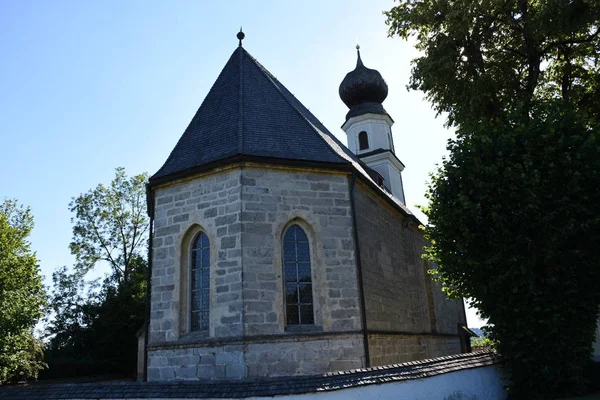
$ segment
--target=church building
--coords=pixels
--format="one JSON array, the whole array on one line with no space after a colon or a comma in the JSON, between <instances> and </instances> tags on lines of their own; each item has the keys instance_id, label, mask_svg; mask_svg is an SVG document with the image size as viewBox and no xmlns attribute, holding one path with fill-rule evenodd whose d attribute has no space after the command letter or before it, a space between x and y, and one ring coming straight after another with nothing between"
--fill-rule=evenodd
<instances>
[{"instance_id":1,"label":"church building","mask_svg":"<svg viewBox=\"0 0 600 400\"><path fill-rule=\"evenodd\" d=\"M145 349L147 381L253 378L317 374L437 357L469 351L463 301L448 300L427 272L432 266L421 258L426 241L414 214L406 207L402 179L403 163L396 157L391 129L394 121L382 105L389 89L379 72L364 66L359 52L356 66L340 84L339 95L349 109L342 126L347 135L347 148L293 94L243 48L241 31L238 45L163 166L151 177L148 187L148 203L151 220L150 307Z\"/></svg>"}]
</instances>

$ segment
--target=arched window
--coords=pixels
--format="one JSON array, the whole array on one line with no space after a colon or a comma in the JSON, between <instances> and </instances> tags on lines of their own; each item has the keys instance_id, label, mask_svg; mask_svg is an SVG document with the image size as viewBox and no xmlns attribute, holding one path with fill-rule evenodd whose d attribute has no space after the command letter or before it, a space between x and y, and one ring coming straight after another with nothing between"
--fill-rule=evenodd
<instances>
[{"instance_id":1,"label":"arched window","mask_svg":"<svg viewBox=\"0 0 600 400\"><path fill-rule=\"evenodd\" d=\"M194 239L191 250L190 271L191 280L190 331L206 331L209 329L210 295L210 250L209 239L205 233L201 232Z\"/></svg>"},{"instance_id":2,"label":"arched window","mask_svg":"<svg viewBox=\"0 0 600 400\"><path fill-rule=\"evenodd\" d=\"M283 258L285 285L286 321L287 325L307 325L314 324L313 302L312 289L312 281L309 244L307 236L303 230L297 225L293 225L288 228L283 237Z\"/></svg>"},{"instance_id":3,"label":"arched window","mask_svg":"<svg viewBox=\"0 0 600 400\"><path fill-rule=\"evenodd\" d=\"M364 150L369 148L369 144L368 135L365 131L361 131L359 134L358 138L359 142L359 150Z\"/></svg>"}]
</instances>

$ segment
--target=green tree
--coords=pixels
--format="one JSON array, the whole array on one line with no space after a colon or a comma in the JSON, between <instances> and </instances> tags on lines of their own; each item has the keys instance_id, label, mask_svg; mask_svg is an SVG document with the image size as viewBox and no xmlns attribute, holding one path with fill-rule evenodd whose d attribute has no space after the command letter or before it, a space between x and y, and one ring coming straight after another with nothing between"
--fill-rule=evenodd
<instances>
[{"instance_id":1,"label":"green tree","mask_svg":"<svg viewBox=\"0 0 600 400\"><path fill-rule=\"evenodd\" d=\"M108 371L129 374L135 372L137 356L137 339L136 334L144 322L146 291L147 265L146 259L142 257L135 257L130 260L130 273L128 281L117 286L109 276L104 283L99 297L101 301L97 309L94 320L90 326L91 339L94 344L91 353L92 358L99 361L102 368Z\"/></svg>"},{"instance_id":2,"label":"green tree","mask_svg":"<svg viewBox=\"0 0 600 400\"><path fill-rule=\"evenodd\" d=\"M127 178L124 168L117 168L114 178L109 187L99 184L96 188L73 199L70 205L70 210L75 213L73 232L73 239L70 245L71 252L76 258L75 269L81 273L86 273L100 262L106 262L112 270L117 284L128 281L131 270L132 259L139 257L146 251L146 242L149 223L146 211L146 201L145 186L148 179L147 174L142 174Z\"/></svg>"},{"instance_id":3,"label":"green tree","mask_svg":"<svg viewBox=\"0 0 600 400\"><path fill-rule=\"evenodd\" d=\"M416 47L423 54L414 60L409 88L423 91L439 113L447 113L449 125L463 126L498 119L510 124L518 117L527 120L539 102L558 100L575 108L579 114L598 123L600 116L600 97L598 93L600 86L600 34L599 30L600 2L589 0L407 0L385 13L390 34L406 38L415 37Z\"/></svg>"},{"instance_id":4,"label":"green tree","mask_svg":"<svg viewBox=\"0 0 600 400\"><path fill-rule=\"evenodd\" d=\"M72 273L65 265L55 271L52 276L53 284L51 295L50 309L51 313L46 316L47 321L46 336L50 338L46 351L46 357L51 367L45 375L55 376L54 366L60 365L64 374L68 375L76 373L87 374L97 371L91 370L94 364L91 354L96 343L92 340L91 326L98 314L98 310L102 302L96 283L86 282L83 274L76 271Z\"/></svg>"},{"instance_id":5,"label":"green tree","mask_svg":"<svg viewBox=\"0 0 600 400\"><path fill-rule=\"evenodd\" d=\"M53 273L54 286L51 305L53 313L47 331L50 341L46 354L50 368L49 375L53 376L60 371L67 375L107 372L132 373L135 369L135 358L137 350L135 333L144 322L147 264L147 235L149 224L146 211L145 193L146 173L128 178L123 168L117 168L114 178L109 186L100 185L72 200L69 207L74 214L73 240L70 245L71 251L76 258L76 263L72 271L64 266ZM89 271L99 266L108 266L110 271L101 282L89 282L85 280Z\"/></svg>"},{"instance_id":6,"label":"green tree","mask_svg":"<svg viewBox=\"0 0 600 400\"><path fill-rule=\"evenodd\" d=\"M440 266L436 272L450 295L470 298L483 317L489 319L490 337L506 360L505 365L511 379L509 391L513 398L542 399L579 392L584 386L585 369L590 360L600 301L600 156L600 3L595 1L531 0L407 0L386 13L391 35L414 37L421 56L414 61L409 88L423 91L438 112L448 116L447 125L456 128L456 139L448 142L449 156L434 174L429 188L426 231L432 243L427 255Z\"/></svg>"},{"instance_id":7,"label":"green tree","mask_svg":"<svg viewBox=\"0 0 600 400\"><path fill-rule=\"evenodd\" d=\"M41 359L41 344L32 334L33 329L39 318L43 315L46 299L38 264L35 254L31 251L30 244L27 240L33 228L33 219L29 209L17 205L15 200L5 200L0 206L0 384L8 382L30 378L36 378L39 370L45 367Z\"/></svg>"},{"instance_id":8,"label":"green tree","mask_svg":"<svg viewBox=\"0 0 600 400\"><path fill-rule=\"evenodd\" d=\"M114 273L107 275L102 283L85 281L84 277L76 272L71 272L64 266L53 273L54 283L51 306L53 317L46 334L51 338L47 346L46 357L51 369L44 375L51 377L60 377L98 373L115 373L130 374L134 372L137 352L137 339L135 334L144 321L147 263L143 257L136 257L131 260L129 281L118 283Z\"/></svg>"}]
</instances>

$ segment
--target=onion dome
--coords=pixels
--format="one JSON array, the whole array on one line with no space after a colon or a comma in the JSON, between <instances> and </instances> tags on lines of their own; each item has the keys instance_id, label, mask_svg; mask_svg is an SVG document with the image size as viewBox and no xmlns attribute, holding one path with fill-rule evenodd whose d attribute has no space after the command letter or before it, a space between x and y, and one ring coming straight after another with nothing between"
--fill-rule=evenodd
<instances>
[{"instance_id":1,"label":"onion dome","mask_svg":"<svg viewBox=\"0 0 600 400\"><path fill-rule=\"evenodd\" d=\"M381 75L377 70L366 68L363 63L360 56L360 48L357 44L357 61L356 68L347 74L340 85L339 90L339 94L342 101L351 109L346 117L348 118L370 112L381 114L387 114L382 105L388 94L388 87L385 81Z\"/></svg>"}]
</instances>

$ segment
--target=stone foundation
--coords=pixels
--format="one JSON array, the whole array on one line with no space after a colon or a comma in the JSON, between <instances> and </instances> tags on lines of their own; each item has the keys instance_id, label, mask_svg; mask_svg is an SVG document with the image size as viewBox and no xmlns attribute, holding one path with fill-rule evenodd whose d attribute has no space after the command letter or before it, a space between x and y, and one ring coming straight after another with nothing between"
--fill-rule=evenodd
<instances>
[{"instance_id":1,"label":"stone foundation","mask_svg":"<svg viewBox=\"0 0 600 400\"><path fill-rule=\"evenodd\" d=\"M364 352L362 338L359 334L341 335L325 335L315 336L307 336L281 337L269 339L253 340L249 338L244 341L239 340L237 344L225 344L210 346L205 346L199 343L165 347L148 350L148 380L151 381L260 378L267 376L284 376L320 374L333 371L359 368L364 367Z\"/></svg>"},{"instance_id":2,"label":"stone foundation","mask_svg":"<svg viewBox=\"0 0 600 400\"><path fill-rule=\"evenodd\" d=\"M319 374L335 371L359 368L364 367L364 349L361 335L357 334L317 339L270 343L259 343L247 345L246 362L248 369L248 378L254 378L268 376L285 376Z\"/></svg>"},{"instance_id":3,"label":"stone foundation","mask_svg":"<svg viewBox=\"0 0 600 400\"><path fill-rule=\"evenodd\" d=\"M148 355L148 381L192 380L205 379L238 379L247 377L244 361L244 345L226 345L211 347L195 347L149 350Z\"/></svg>"}]
</instances>

